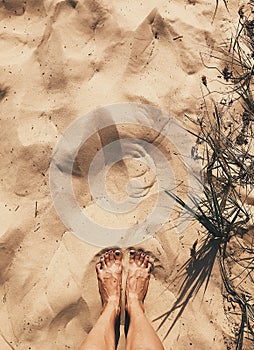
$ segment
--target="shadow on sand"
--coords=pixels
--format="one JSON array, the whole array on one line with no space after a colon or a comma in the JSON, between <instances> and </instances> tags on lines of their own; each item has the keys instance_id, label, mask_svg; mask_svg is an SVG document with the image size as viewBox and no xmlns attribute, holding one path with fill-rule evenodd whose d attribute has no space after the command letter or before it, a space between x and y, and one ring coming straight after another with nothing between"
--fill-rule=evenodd
<instances>
[{"instance_id":1,"label":"shadow on sand","mask_svg":"<svg viewBox=\"0 0 254 350\"><path fill-rule=\"evenodd\" d=\"M209 237L203 243L196 253L194 258L189 259L181 268L178 274L177 279L182 281L179 291L177 300L170 309L152 321L155 321L161 320L157 330L161 328L175 310L178 310L178 312L173 321L173 322L165 334L164 339L165 340L181 316L191 298L194 298L197 294L202 286L205 285L204 290L204 295L207 288L210 279L216 256L220 246L219 244L219 240Z\"/></svg>"}]
</instances>

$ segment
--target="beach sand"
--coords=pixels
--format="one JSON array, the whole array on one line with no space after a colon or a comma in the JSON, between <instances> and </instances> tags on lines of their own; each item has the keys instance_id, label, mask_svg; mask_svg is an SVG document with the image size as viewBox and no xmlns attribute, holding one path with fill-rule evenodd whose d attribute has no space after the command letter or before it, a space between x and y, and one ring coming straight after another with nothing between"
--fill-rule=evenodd
<instances>
[{"instance_id":1,"label":"beach sand","mask_svg":"<svg viewBox=\"0 0 254 350\"><path fill-rule=\"evenodd\" d=\"M65 227L55 210L49 187L49 166L56 143L71 122L97 108L121 102L144 103L158 108L179 120L184 127L190 125L189 117L196 118L203 103L202 94L207 92L202 82L202 76L206 76L208 87L212 90L218 85L216 71L205 68L200 53L210 53L214 47L230 37L237 20L238 1L231 1L228 12L221 0L214 21L215 1L159 1L146 1L140 2L116 0L106 1L6 0L0 4L1 32L0 68L1 72L0 93L1 113L1 167L0 172L1 210L0 305L0 349L39 350L76 349L94 325L100 313L100 303L94 266L102 248L80 240ZM223 292L219 269L216 262L205 295L203 286L195 298L189 298L185 308L163 343L166 350L197 349L216 350L233 349L234 329L224 309ZM197 238L201 240L200 226L192 223L180 234L175 226L176 215L174 211L172 220L168 220L153 237L137 245L151 253L155 260L155 266L145 304L148 317L152 321L171 308L177 300L182 279L177 273L190 256L190 249ZM94 141L88 140L79 158L73 182L75 194L84 211L103 225L119 225L117 218L109 218L92 202L86 177L89 165L95 154L96 145L103 146L101 136ZM126 182L124 169L133 174L138 165L119 163L108 175L107 185L113 195L117 196ZM176 308L158 331L162 340L179 312ZM106 130L102 136L106 145L112 141L112 130ZM135 131L135 137L144 139L144 129ZM148 192L144 209L152 210ZM127 263L128 247L124 247L125 267ZM125 348L123 335L120 340L119 349ZM130 224L127 219L121 218L121 224ZM157 320L152 323L156 329L161 322ZM143 206L138 213L141 217L145 213ZM182 170L173 166L179 177ZM131 137L131 128L126 134Z\"/></svg>"}]
</instances>

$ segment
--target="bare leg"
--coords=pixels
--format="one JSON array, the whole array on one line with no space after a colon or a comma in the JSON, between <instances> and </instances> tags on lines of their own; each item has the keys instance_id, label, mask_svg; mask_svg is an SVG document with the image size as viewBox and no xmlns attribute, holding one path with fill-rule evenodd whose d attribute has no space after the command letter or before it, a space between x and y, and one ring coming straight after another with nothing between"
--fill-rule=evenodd
<instances>
[{"instance_id":1,"label":"bare leg","mask_svg":"<svg viewBox=\"0 0 254 350\"><path fill-rule=\"evenodd\" d=\"M116 345L115 328L116 320L119 315L120 311L121 288L122 276L122 253L118 250L114 251L109 251L100 258L100 262L96 266L98 284L103 306L101 315L94 327L79 348L79 350L116 350Z\"/></svg>"},{"instance_id":2,"label":"bare leg","mask_svg":"<svg viewBox=\"0 0 254 350\"><path fill-rule=\"evenodd\" d=\"M144 310L143 302L147 292L148 288L152 265L149 261L149 256L144 254L143 252L137 252L132 250L130 253L129 267L126 285L126 311L129 315L130 321L129 329L127 335L126 350L165 350L158 336L145 315Z\"/></svg>"}]
</instances>

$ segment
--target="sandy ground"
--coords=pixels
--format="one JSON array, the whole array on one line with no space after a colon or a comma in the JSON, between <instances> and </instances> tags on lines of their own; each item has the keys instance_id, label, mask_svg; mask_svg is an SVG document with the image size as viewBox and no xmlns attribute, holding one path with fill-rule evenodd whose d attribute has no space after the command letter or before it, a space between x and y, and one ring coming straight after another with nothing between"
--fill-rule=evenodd
<instances>
[{"instance_id":1,"label":"sandy ground","mask_svg":"<svg viewBox=\"0 0 254 350\"><path fill-rule=\"evenodd\" d=\"M119 102L138 102L155 106L178 119L184 126L189 124L186 114L194 118L202 104L202 76L206 75L209 86L213 87L216 73L205 68L200 57L200 52L210 52L214 45L222 43L224 39L230 37L239 5L238 1L232 1L227 12L221 0L216 17L212 24L215 1L192 0L156 1L156 9L154 1L62 1L52 0L36 1L6 0L0 4L1 34L0 68L1 72L0 92L1 114L1 173L0 180L1 202L0 207L1 217L0 232L1 236L0 283L1 292L0 309L0 349L39 350L76 349L93 326L100 313L100 299L98 294L94 265L101 248L84 242L73 235L63 224L56 212L50 195L49 178L49 167L53 150L61 135L72 121L96 108ZM206 295L201 292L189 302L164 342L165 350L197 349L216 350L228 349L225 340L233 337L232 328L225 314L218 267L215 265ZM148 319L153 320L171 308L178 296L180 281L176 277L179 269L189 257L189 251L196 238L200 238L197 227L191 226L179 235L174 226L174 220L169 220L154 237L138 245L155 256L155 267L146 301ZM93 142L88 142L79 161L80 174L74 178L74 187L78 200L90 216L104 224L118 225L120 221L109 218L92 203L86 179L88 168L98 142L103 148L102 135ZM108 176L107 185L115 197L119 192L119 180L126 181L123 168L133 175L139 165L126 163L117 165ZM158 332L162 340L178 313L174 310ZM112 131L106 130L103 136L105 144L112 142ZM146 210L150 208L149 193L144 197ZM136 137L144 139L144 129L136 131ZM119 349L123 349L125 339L121 338ZM156 321L152 323L156 329L161 321ZM181 170L172 168L179 174ZM145 211L139 209L140 216Z\"/></svg>"}]
</instances>

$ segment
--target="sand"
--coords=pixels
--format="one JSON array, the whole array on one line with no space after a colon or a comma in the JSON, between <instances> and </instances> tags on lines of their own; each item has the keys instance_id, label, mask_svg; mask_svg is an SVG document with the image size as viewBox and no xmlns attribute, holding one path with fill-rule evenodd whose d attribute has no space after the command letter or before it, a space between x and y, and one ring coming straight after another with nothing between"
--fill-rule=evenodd
<instances>
[{"instance_id":1,"label":"sand","mask_svg":"<svg viewBox=\"0 0 254 350\"><path fill-rule=\"evenodd\" d=\"M236 23L239 1L231 1L228 13L221 0L214 22L215 1L156 1L156 7L154 1L60 1L52 0L36 1L6 0L0 4L1 32L0 70L1 136L1 205L0 244L1 252L0 349L39 350L76 349L93 326L100 313L100 303L94 266L102 247L89 244L76 237L62 222L55 210L50 192L49 179L49 168L55 146L71 122L97 108L116 103L129 102L148 104L166 112L187 127L190 122L186 116L195 117L203 104L202 95L204 88L201 79L204 74L212 91L216 84L216 71L206 69L201 60L200 52L207 53L230 36ZM195 299L191 299L164 342L165 350L197 349L216 350L233 349L234 330L225 313L219 269L216 263L205 296L201 290ZM201 239L200 226L191 225L179 234L176 227L177 217L174 213L153 237L137 245L150 252L155 259L155 267L146 301L146 312L151 321L170 309L177 299L180 283L176 273L189 257L191 248L196 238ZM129 217L108 216L92 202L87 181L87 172L97 146L101 148L115 138L110 128L101 135L87 141L74 168L73 185L77 199L86 214L108 227L133 224ZM121 162L108 173L107 185L113 197L120 199L122 189L130 178L143 175L145 171L133 175L138 168L136 163ZM156 192L144 194L144 205L137 211L140 217L151 210ZM177 314L175 309L158 332L162 340ZM146 130L129 129L122 135L144 139ZM167 156L167 146L160 139L157 143L148 138L149 142L161 147ZM154 190L153 172L146 179L149 189ZM171 154L169 159L177 175L181 173ZM124 340L121 336L119 350L123 349ZM157 329L160 320L152 323ZM123 249L126 257L128 252L128 246Z\"/></svg>"}]
</instances>

